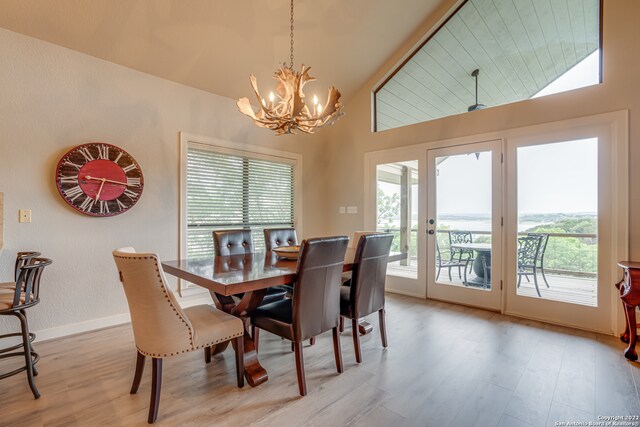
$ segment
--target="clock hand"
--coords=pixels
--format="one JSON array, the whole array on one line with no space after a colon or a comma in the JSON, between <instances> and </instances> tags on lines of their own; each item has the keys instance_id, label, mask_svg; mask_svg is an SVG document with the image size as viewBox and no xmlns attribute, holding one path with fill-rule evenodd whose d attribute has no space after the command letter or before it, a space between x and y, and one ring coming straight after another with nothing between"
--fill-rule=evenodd
<instances>
[{"instance_id":1,"label":"clock hand","mask_svg":"<svg viewBox=\"0 0 640 427\"><path fill-rule=\"evenodd\" d=\"M106 180L104 179L106 178L102 178L101 181L100 187L95 198L95 200L99 200L100 195Z\"/></svg>"},{"instance_id":2,"label":"clock hand","mask_svg":"<svg viewBox=\"0 0 640 427\"><path fill-rule=\"evenodd\" d=\"M98 178L87 175L86 177L85 175L85 179L91 180L95 180L112 183L122 185L129 185L125 182L122 182L108 179L104 178Z\"/></svg>"}]
</instances>

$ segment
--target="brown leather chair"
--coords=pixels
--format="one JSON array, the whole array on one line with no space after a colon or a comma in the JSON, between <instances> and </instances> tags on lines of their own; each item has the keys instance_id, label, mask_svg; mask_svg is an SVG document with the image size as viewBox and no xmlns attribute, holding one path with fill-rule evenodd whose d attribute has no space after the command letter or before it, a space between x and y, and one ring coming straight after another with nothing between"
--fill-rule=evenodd
<instances>
[{"instance_id":1,"label":"brown leather chair","mask_svg":"<svg viewBox=\"0 0 640 427\"><path fill-rule=\"evenodd\" d=\"M34 378L38 373L35 366L40 357L31 344L35 338L35 334L29 331L26 312L27 309L39 303L40 282L44 268L52 263L50 259L36 257L40 253L33 252L31 253L19 253L16 262L18 268L14 282L0 283L0 316L16 316L20 322L21 328L21 333L11 333L0 335L0 339L12 337L21 337L23 343L0 349L0 359L15 357L24 357L26 365L8 372L0 373L0 380L26 370L28 382L35 399L39 398L40 394L35 384ZM23 351L13 351L21 348Z\"/></svg>"},{"instance_id":2,"label":"brown leather chair","mask_svg":"<svg viewBox=\"0 0 640 427\"><path fill-rule=\"evenodd\" d=\"M264 232L265 246L267 251L271 251L274 247L275 248L282 246L293 246L298 245L298 241L295 228L275 228L273 229L264 229L263 232Z\"/></svg>"},{"instance_id":3,"label":"brown leather chair","mask_svg":"<svg viewBox=\"0 0 640 427\"><path fill-rule=\"evenodd\" d=\"M359 364L362 360L358 327L358 319L378 311L379 315L381 339L383 347L387 347L387 342L384 316L386 271L389 254L393 238L393 234L372 234L360 236L354 259L354 266L351 279L347 286L341 286L340 305L341 316L352 319L352 330L356 359Z\"/></svg>"},{"instance_id":4,"label":"brown leather chair","mask_svg":"<svg viewBox=\"0 0 640 427\"><path fill-rule=\"evenodd\" d=\"M240 255L254 253L254 247L251 230L245 229L234 229L230 230L219 230L213 231L214 250L216 255L221 256L225 256ZM260 304L266 304L284 299L289 289L279 286L277 287L268 288L263 300Z\"/></svg>"},{"instance_id":5,"label":"brown leather chair","mask_svg":"<svg viewBox=\"0 0 640 427\"><path fill-rule=\"evenodd\" d=\"M194 306L184 309L179 304L167 284L158 256L152 253L136 253L133 248L128 247L113 251L113 256L118 269L129 307L137 352L137 362L131 394L135 394L139 388L144 368L145 356L151 357L153 370L151 397L148 422L153 423L157 418L161 388L163 358L177 355L200 349L206 349L223 342L234 340L236 356L237 387L244 387L244 373L243 346L244 326L242 320L206 304Z\"/></svg>"},{"instance_id":6,"label":"brown leather chair","mask_svg":"<svg viewBox=\"0 0 640 427\"><path fill-rule=\"evenodd\" d=\"M337 237L309 239L302 242L300 255L297 267L297 280L292 298L259 307L253 313L251 321L255 326L280 336L293 342L300 395L304 396L307 392L305 379L302 342L331 329L333 330L334 351L337 369L340 374L343 370L338 329L340 310L340 279L349 238L342 236Z\"/></svg>"}]
</instances>

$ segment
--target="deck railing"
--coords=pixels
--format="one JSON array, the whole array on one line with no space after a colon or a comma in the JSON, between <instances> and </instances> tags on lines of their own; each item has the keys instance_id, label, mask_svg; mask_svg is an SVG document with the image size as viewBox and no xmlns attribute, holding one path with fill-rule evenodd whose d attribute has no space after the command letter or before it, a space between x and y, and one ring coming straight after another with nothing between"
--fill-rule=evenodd
<instances>
[{"instance_id":1,"label":"deck railing","mask_svg":"<svg viewBox=\"0 0 640 427\"><path fill-rule=\"evenodd\" d=\"M597 234L589 233L539 233L550 235L544 255L544 263L545 273L590 278L595 278L597 274ZM467 230L438 230L438 240L442 256L446 259L449 252L449 244L447 233L453 231L463 231L472 233L474 242L487 243L491 242L491 233L487 231ZM410 265L414 265L417 261L417 230L411 230L408 249ZM391 250L403 252L399 245L400 228L387 228L382 231L394 234L394 246ZM536 234L537 233L519 232L518 235Z\"/></svg>"}]
</instances>

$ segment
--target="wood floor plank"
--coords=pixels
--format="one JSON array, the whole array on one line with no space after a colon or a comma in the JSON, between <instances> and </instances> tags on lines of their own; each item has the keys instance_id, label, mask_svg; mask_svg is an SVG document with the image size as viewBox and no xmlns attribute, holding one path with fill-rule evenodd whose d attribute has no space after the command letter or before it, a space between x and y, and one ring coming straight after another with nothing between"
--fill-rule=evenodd
<instances>
[{"instance_id":1,"label":"wood floor plank","mask_svg":"<svg viewBox=\"0 0 640 427\"><path fill-rule=\"evenodd\" d=\"M593 421L597 415L621 415L640 411L637 389L640 382L640 364L627 362L622 355L624 346L617 338L506 316L498 313L444 303L391 295L387 296L388 349L381 346L376 316L370 318L375 332L361 338L363 363L355 363L350 328L340 335L345 373L336 373L330 332L317 337L315 346L304 345L308 396L299 397L291 344L265 332L261 334L260 359L269 374L269 380L259 387L238 389L235 384L235 366L232 350L216 356L206 366L200 351L165 359L158 426L306 426L310 425L353 426L458 426L471 425L508 427L554 425L556 421ZM41 355L36 382L43 397L34 401L23 373L0 381L0 426L142 426L146 424L150 390L150 364L146 369L137 395L129 395L136 357L130 324L122 326L35 344Z\"/></svg>"}]
</instances>

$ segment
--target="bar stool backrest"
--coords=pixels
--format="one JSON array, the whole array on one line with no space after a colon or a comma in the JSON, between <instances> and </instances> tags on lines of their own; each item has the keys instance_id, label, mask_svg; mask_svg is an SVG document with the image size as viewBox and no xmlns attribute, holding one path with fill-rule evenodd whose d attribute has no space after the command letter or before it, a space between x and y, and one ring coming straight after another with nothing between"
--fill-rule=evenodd
<instances>
[{"instance_id":1,"label":"bar stool backrest","mask_svg":"<svg viewBox=\"0 0 640 427\"><path fill-rule=\"evenodd\" d=\"M16 286L14 292L13 304L10 310L14 311L24 309L37 304L39 300L40 282L44 268L52 263L51 259L34 257L29 259L27 264L21 266L16 281Z\"/></svg>"}]
</instances>

